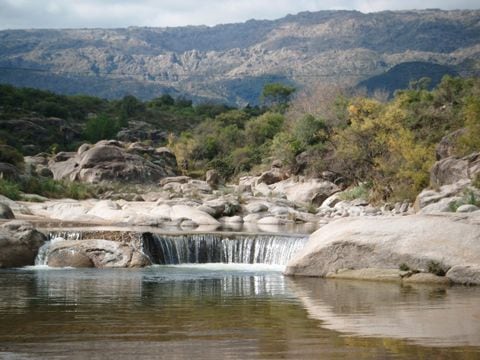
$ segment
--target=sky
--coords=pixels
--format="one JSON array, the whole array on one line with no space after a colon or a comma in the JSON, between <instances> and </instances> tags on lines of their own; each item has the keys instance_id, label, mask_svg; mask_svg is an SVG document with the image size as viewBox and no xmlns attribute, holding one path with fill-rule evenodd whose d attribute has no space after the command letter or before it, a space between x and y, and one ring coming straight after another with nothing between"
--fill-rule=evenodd
<instances>
[{"instance_id":1,"label":"sky","mask_svg":"<svg viewBox=\"0 0 480 360\"><path fill-rule=\"evenodd\" d=\"M419 9L419 5L419 0L372 0L368 1L360 0L0 0L0 29L43 28L86 28L97 27L104 28L138 26L149 26L158 27L196 25L213 25L224 23L242 22L251 19L274 19L304 11L334 10L341 9L353 9L365 12L373 12L387 10ZM420 4L424 8L457 9L480 9L480 0L422 0Z\"/></svg>"}]
</instances>

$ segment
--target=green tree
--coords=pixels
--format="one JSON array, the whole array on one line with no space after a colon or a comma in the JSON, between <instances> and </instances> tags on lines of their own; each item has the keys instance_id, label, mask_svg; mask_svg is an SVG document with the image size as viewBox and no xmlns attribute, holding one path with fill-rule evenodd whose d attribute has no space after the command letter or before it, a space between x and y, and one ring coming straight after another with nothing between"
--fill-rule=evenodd
<instances>
[{"instance_id":1,"label":"green tree","mask_svg":"<svg viewBox=\"0 0 480 360\"><path fill-rule=\"evenodd\" d=\"M295 88L290 86L279 83L270 83L265 85L262 91L261 96L261 101L265 106L277 109L279 111L284 111L288 105L292 95L296 90Z\"/></svg>"},{"instance_id":2,"label":"green tree","mask_svg":"<svg viewBox=\"0 0 480 360\"><path fill-rule=\"evenodd\" d=\"M283 115L276 113L268 112L247 122L245 130L246 141L250 144L256 145L260 145L264 144L267 140L271 140L281 129L285 119Z\"/></svg>"},{"instance_id":3,"label":"green tree","mask_svg":"<svg viewBox=\"0 0 480 360\"><path fill-rule=\"evenodd\" d=\"M113 139L119 130L119 126L117 121L108 116L104 114L89 119L86 125L84 133L86 139L91 142L94 143L104 139Z\"/></svg>"},{"instance_id":4,"label":"green tree","mask_svg":"<svg viewBox=\"0 0 480 360\"><path fill-rule=\"evenodd\" d=\"M465 127L465 131L463 135L459 137L458 142L456 149L458 155L464 156L476 151L480 151L480 98L471 96L467 99L465 104L464 115L465 122L464 123Z\"/></svg>"}]
</instances>

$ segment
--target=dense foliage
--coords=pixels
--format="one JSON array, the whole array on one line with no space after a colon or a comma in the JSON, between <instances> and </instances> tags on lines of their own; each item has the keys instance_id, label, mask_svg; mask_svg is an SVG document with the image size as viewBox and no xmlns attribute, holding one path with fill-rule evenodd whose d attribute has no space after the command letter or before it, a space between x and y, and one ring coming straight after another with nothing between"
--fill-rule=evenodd
<instances>
[{"instance_id":1,"label":"dense foliage","mask_svg":"<svg viewBox=\"0 0 480 360\"><path fill-rule=\"evenodd\" d=\"M367 187L372 201L413 199L419 191L429 185L429 171L435 160L435 147L444 136L455 130L465 128L464 134L456 140L454 152L459 156L480 150L480 81L476 79L463 79L446 76L436 88L430 91L420 85L399 92L389 101L381 101L332 89L322 89L324 93L314 93L308 97L300 96L291 102L288 109L272 106L270 110L260 115L237 109L206 120L194 129L171 140L171 145L181 160L189 165L185 167L191 172L214 167L227 178L241 175L246 172L268 167L272 159L282 160L285 168L292 173L302 172L315 176L328 174L346 186L360 184ZM272 87L267 89L268 94L277 88ZM325 93L331 91L335 96Z\"/></svg>"},{"instance_id":2,"label":"dense foliage","mask_svg":"<svg viewBox=\"0 0 480 360\"><path fill-rule=\"evenodd\" d=\"M271 84L265 87L262 96L265 105L261 108L232 108L217 104L195 104L184 98L175 99L167 94L144 103L131 95L115 102L83 96L66 97L30 89L18 89L8 86L0 86L1 122L35 113L39 116L61 116L73 127L80 128L77 143L87 140L92 142L105 138L113 138L119 129L127 129L140 120L149 124L155 129L165 131L165 143L174 151L183 172L192 176L203 175L207 169L216 169L224 178L229 179L268 168L273 159L282 161L285 172L327 177L344 186L355 186L374 201L413 199L419 191L429 185L429 171L435 160L435 147L443 137L457 130L461 131L452 144L454 154L461 156L480 150L480 80L456 78L447 76L432 90L416 85L407 90L399 91L389 101L347 92L339 88L321 87L315 91L304 91L292 99L295 89L279 84ZM8 137L19 138L2 128L9 135L1 138L5 144L0 147L0 155L4 161L21 165L20 146Z\"/></svg>"}]
</instances>

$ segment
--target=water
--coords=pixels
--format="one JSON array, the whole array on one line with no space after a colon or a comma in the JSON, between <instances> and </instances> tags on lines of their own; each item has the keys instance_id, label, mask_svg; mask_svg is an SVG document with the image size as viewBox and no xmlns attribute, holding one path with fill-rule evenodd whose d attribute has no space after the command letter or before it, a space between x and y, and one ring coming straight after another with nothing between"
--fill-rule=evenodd
<instances>
[{"instance_id":1,"label":"water","mask_svg":"<svg viewBox=\"0 0 480 360\"><path fill-rule=\"evenodd\" d=\"M147 243L147 252L150 253L155 263L164 264L207 263L232 263L255 264L272 264L285 265L306 243L308 239L306 236L296 236L257 234L253 235L239 234L206 233L208 234L195 234L173 235L151 234L151 238Z\"/></svg>"},{"instance_id":2,"label":"water","mask_svg":"<svg viewBox=\"0 0 480 360\"><path fill-rule=\"evenodd\" d=\"M159 265L137 270L119 269L109 270L87 269L51 269L39 267L0 271L0 359L319 359L480 359L480 289L463 287L440 288L436 287L404 287L394 284L282 277L280 265L244 264L184 264L175 266Z\"/></svg>"},{"instance_id":3,"label":"water","mask_svg":"<svg viewBox=\"0 0 480 360\"><path fill-rule=\"evenodd\" d=\"M284 265L307 243L308 237L304 235L258 234L232 233L201 233L165 234L144 232L137 235L142 239L141 251L156 264L214 263L261 264ZM80 231L49 232L49 240L40 249L36 261L36 265L46 265L48 261L48 250L53 243L65 240L81 240L85 234ZM114 238L116 232L106 233ZM104 232L100 237L105 238ZM97 235L92 238L99 238Z\"/></svg>"}]
</instances>

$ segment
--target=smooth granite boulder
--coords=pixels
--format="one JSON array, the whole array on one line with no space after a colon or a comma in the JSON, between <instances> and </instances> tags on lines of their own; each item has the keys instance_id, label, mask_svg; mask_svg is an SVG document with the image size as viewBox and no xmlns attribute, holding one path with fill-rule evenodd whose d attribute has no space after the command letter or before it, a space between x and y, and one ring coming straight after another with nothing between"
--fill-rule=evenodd
<instances>
[{"instance_id":1,"label":"smooth granite boulder","mask_svg":"<svg viewBox=\"0 0 480 360\"><path fill-rule=\"evenodd\" d=\"M290 275L325 277L346 270L353 270L370 268L381 269L398 269L404 267L425 272L445 272L456 266L470 265L471 274L459 281L454 277L450 277L453 282L470 282L475 283L478 276L476 272L480 269L480 216L472 214L442 215L417 215L397 217L355 218L345 218L330 223L313 233L304 249L288 263L285 274Z\"/></svg>"}]
</instances>

